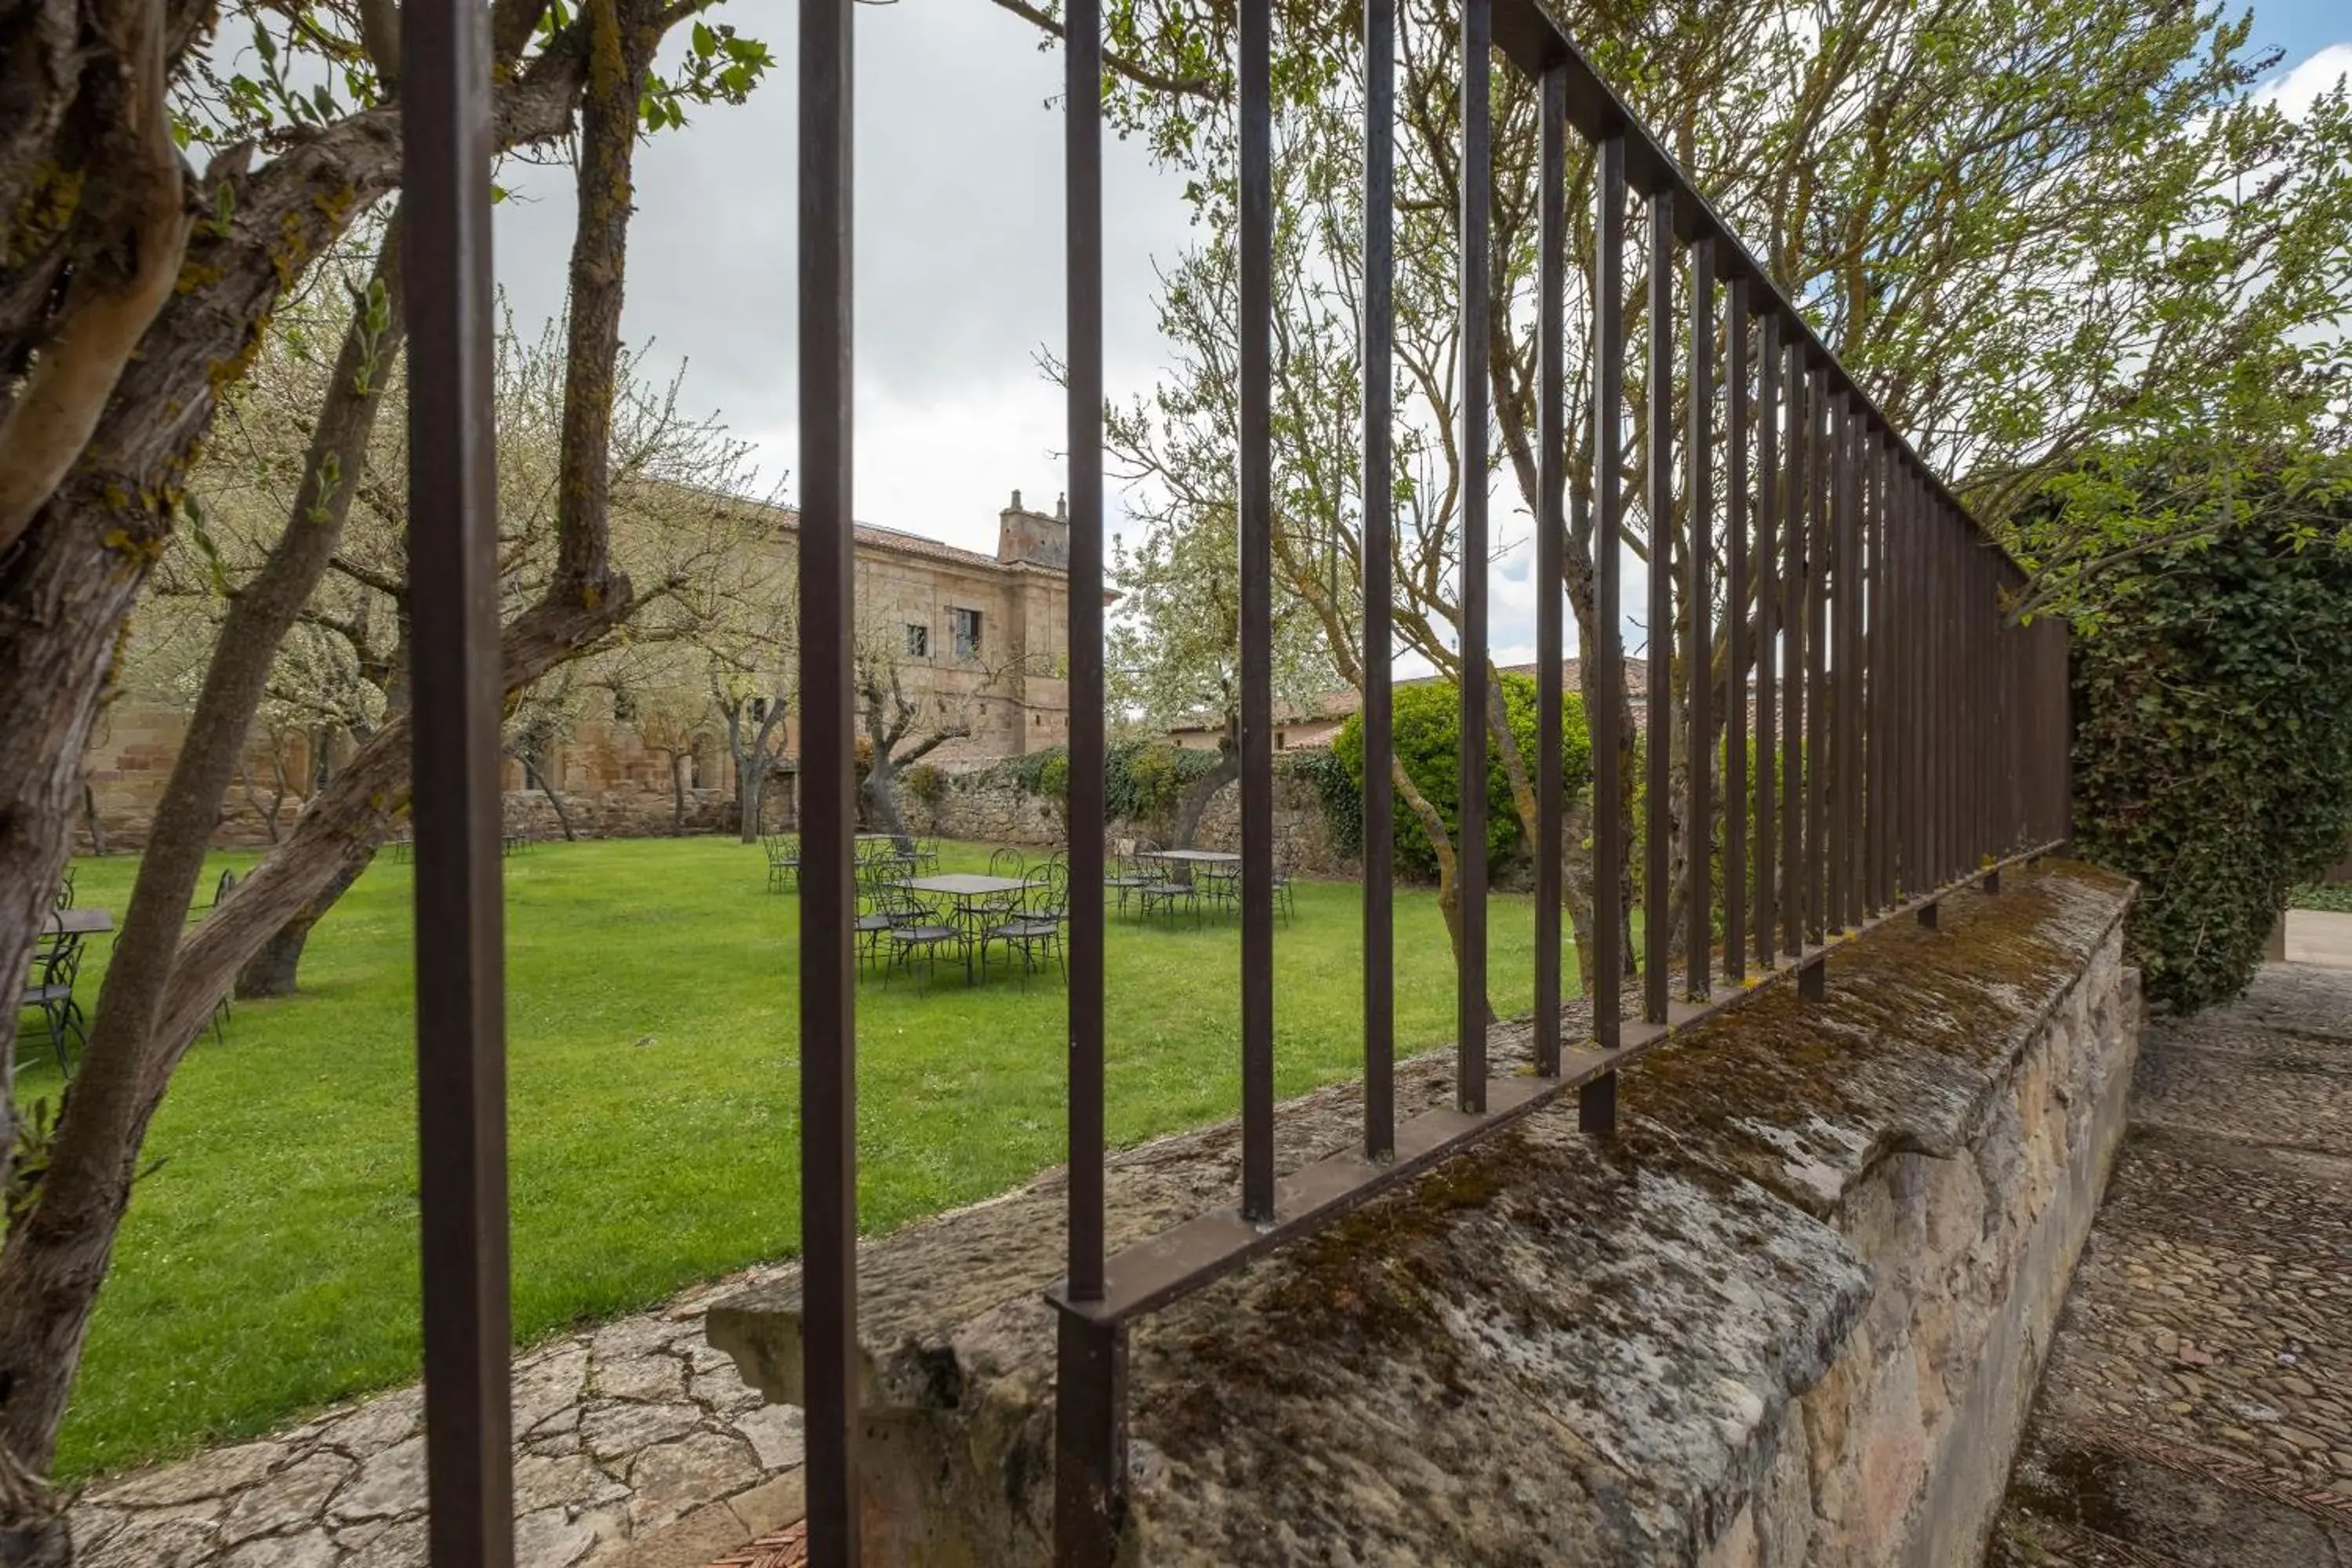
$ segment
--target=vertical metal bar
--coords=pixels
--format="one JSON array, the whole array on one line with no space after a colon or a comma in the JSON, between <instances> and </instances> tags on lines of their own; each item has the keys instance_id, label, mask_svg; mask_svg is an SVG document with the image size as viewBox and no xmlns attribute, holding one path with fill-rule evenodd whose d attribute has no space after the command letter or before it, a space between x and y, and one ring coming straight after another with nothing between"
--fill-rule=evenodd
<instances>
[{"instance_id":1,"label":"vertical metal bar","mask_svg":"<svg viewBox=\"0 0 2352 1568\"><path fill-rule=\"evenodd\" d=\"M1937 605L1935 620L1939 644L1937 668L1938 761L1937 774L1939 853L1941 867L1939 884L1958 879L1963 868L1960 826L1962 735L1960 721L1962 656L1958 606L1964 593L1958 526L1948 509L1939 504L1936 519L1937 585Z\"/></svg>"},{"instance_id":2,"label":"vertical metal bar","mask_svg":"<svg viewBox=\"0 0 2352 1568\"><path fill-rule=\"evenodd\" d=\"M1916 622L1912 572L1916 563L1907 531L1911 478L1904 451L1895 446L1889 452L1889 485L1885 532L1888 584L1887 642L1891 658L1888 717L1892 739L1890 787L1892 841L1890 868L1895 900L1906 900L1916 890L1916 879L1912 871L1911 811L1914 800L1912 772L1915 745L1913 688Z\"/></svg>"},{"instance_id":3,"label":"vertical metal bar","mask_svg":"<svg viewBox=\"0 0 2352 1568\"><path fill-rule=\"evenodd\" d=\"M1560 761L1563 722L1565 400L1564 314L1566 288L1566 66L1561 62L1546 70L1541 78L1538 135L1538 231L1537 290L1538 495L1536 563L1538 720L1534 1036L1533 1049L1537 1073L1552 1078L1559 1073L1560 1037L1563 782Z\"/></svg>"},{"instance_id":4,"label":"vertical metal bar","mask_svg":"<svg viewBox=\"0 0 2352 1568\"><path fill-rule=\"evenodd\" d=\"M1865 913L1874 915L1892 901L1889 866L1887 724L1886 574L1885 562L1887 448L1879 431L1868 431L1868 502L1864 522L1866 619L1864 659L1866 678L1865 790L1870 872Z\"/></svg>"},{"instance_id":5,"label":"vertical metal bar","mask_svg":"<svg viewBox=\"0 0 2352 1568\"><path fill-rule=\"evenodd\" d=\"M1713 809L1710 766L1711 611L1707 572L1712 548L1712 442L1715 395L1714 238L1701 238L1690 247L1685 452L1687 493L1684 582L1687 800L1685 809L1685 957L1688 997L1703 1002L1711 992Z\"/></svg>"},{"instance_id":6,"label":"vertical metal bar","mask_svg":"<svg viewBox=\"0 0 2352 1568\"><path fill-rule=\"evenodd\" d=\"M1488 648L1488 437L1492 158L1491 89L1491 0L1464 0L1462 17L1461 373L1462 532L1459 597L1461 605L1458 889L1463 949L1457 979L1457 1106L1465 1111L1484 1111L1486 1094L1486 843Z\"/></svg>"},{"instance_id":7,"label":"vertical metal bar","mask_svg":"<svg viewBox=\"0 0 2352 1568\"><path fill-rule=\"evenodd\" d=\"M1780 807L1782 817L1780 894L1783 952L1793 957L1801 952L1809 907L1804 871L1803 830L1807 814L1804 744L1808 714L1808 591L1807 463L1810 391L1801 349L1793 326L1786 352L1785 477L1778 507L1785 564L1782 572L1784 686L1783 689Z\"/></svg>"},{"instance_id":8,"label":"vertical metal bar","mask_svg":"<svg viewBox=\"0 0 2352 1568\"><path fill-rule=\"evenodd\" d=\"M429 1561L446 1568L507 1568L513 1561L509 1365L511 1353L507 1184L499 730L503 684L499 644L492 324L490 51L487 9L452 3L411 7L403 47L404 253L410 317L409 485L417 508L410 542L409 588L413 631L415 892L422 1313Z\"/></svg>"},{"instance_id":9,"label":"vertical metal bar","mask_svg":"<svg viewBox=\"0 0 2352 1568\"><path fill-rule=\"evenodd\" d=\"M1753 416L1748 277L1742 274L1729 283L1726 330L1729 395L1726 529L1728 579L1725 595L1728 667L1724 760L1725 971L1727 981L1737 985L1746 977L1749 878L1748 839L1750 815L1749 770L1752 729L1750 603L1754 596L1750 558L1749 437Z\"/></svg>"},{"instance_id":10,"label":"vertical metal bar","mask_svg":"<svg viewBox=\"0 0 2352 1568\"><path fill-rule=\"evenodd\" d=\"M1100 1300L1104 1286L1104 788L1107 704L1103 662L1104 531L1101 90L1101 0L1069 0L1066 19L1066 384L1070 496L1068 645L1070 654L1068 1005L1068 1289L1075 1301Z\"/></svg>"},{"instance_id":11,"label":"vertical metal bar","mask_svg":"<svg viewBox=\"0 0 2352 1568\"><path fill-rule=\"evenodd\" d=\"M809 1554L814 1568L848 1568L861 1560L857 1480L856 1178L854 833L855 829L853 407L854 5L851 0L806 0L800 12L799 236L800 456L803 498L799 568L802 710L801 1140L803 1282L803 1339Z\"/></svg>"},{"instance_id":12,"label":"vertical metal bar","mask_svg":"<svg viewBox=\"0 0 2352 1568\"><path fill-rule=\"evenodd\" d=\"M1390 1159L1394 1152L1393 831L1391 637L1393 493L1392 448L1394 66L1395 0L1365 0L1365 210L1363 391L1364 441L1362 570L1364 585L1363 788L1365 1081L1365 1150L1373 1161Z\"/></svg>"},{"instance_id":13,"label":"vertical metal bar","mask_svg":"<svg viewBox=\"0 0 2352 1568\"><path fill-rule=\"evenodd\" d=\"M1604 1052L1618 1049L1624 971L1624 839L1622 816L1622 774L1623 651L1622 636L1623 340L1626 150L1623 139L1612 137L1599 146L1595 220L1596 251L1591 292L1592 420L1592 554L1594 574L1593 655L1597 661L1598 710L1589 716L1593 741L1594 1043ZM1615 1074L1609 1074L1580 1092L1580 1123L1586 1131L1611 1132L1615 1127Z\"/></svg>"},{"instance_id":14,"label":"vertical metal bar","mask_svg":"<svg viewBox=\"0 0 2352 1568\"><path fill-rule=\"evenodd\" d=\"M1272 654L1271 348L1273 254L1270 47L1271 0L1243 0L1240 11L1240 405L1239 585L1242 888L1241 997L1244 1218L1263 1223L1274 1218L1273 1055Z\"/></svg>"},{"instance_id":15,"label":"vertical metal bar","mask_svg":"<svg viewBox=\"0 0 2352 1568\"><path fill-rule=\"evenodd\" d=\"M1645 846L1643 1002L1646 1021L1663 1025L1668 1018L1671 926L1671 788L1674 552L1672 510L1674 480L1674 276L1676 245L1673 231L1673 194L1663 186L1648 197L1648 335L1646 416L1649 536L1647 641Z\"/></svg>"},{"instance_id":16,"label":"vertical metal bar","mask_svg":"<svg viewBox=\"0 0 2352 1568\"><path fill-rule=\"evenodd\" d=\"M1946 744L1951 718L1947 702L1949 658L1945 623L1950 592L1947 568L1943 521L1937 499L1930 493L1923 509L1921 542L1926 566L1924 616L1927 639L1927 803L1928 841L1926 859L1931 887L1940 889L1951 879L1946 835L1948 772Z\"/></svg>"},{"instance_id":17,"label":"vertical metal bar","mask_svg":"<svg viewBox=\"0 0 2352 1568\"><path fill-rule=\"evenodd\" d=\"M1838 462L1846 494L1837 509L1837 658L1840 662L1837 711L1837 843L1842 844L1836 864L1845 876L1837 894L1837 921L1847 931L1861 923L1863 902L1863 696L1870 674L1863 666L1863 415L1858 394L1837 399L1842 426Z\"/></svg>"},{"instance_id":18,"label":"vertical metal bar","mask_svg":"<svg viewBox=\"0 0 2352 1568\"><path fill-rule=\"evenodd\" d=\"M1877 804L1878 759L1874 746L1880 668L1875 656L1878 580L1874 541L1877 488L1875 477L1877 445L1873 418L1865 406L1858 422L1856 481L1857 518L1854 548L1859 567L1856 640L1859 652L1857 680L1859 740L1856 761L1860 775L1856 811L1861 828L1857 855L1859 895L1853 911L1857 921L1866 921L1878 908L1880 817Z\"/></svg>"},{"instance_id":19,"label":"vertical metal bar","mask_svg":"<svg viewBox=\"0 0 2352 1568\"><path fill-rule=\"evenodd\" d=\"M1827 904L1829 854L1827 840L1829 763L1828 647L1832 627L1828 616L1827 580L1832 561L1828 479L1834 457L1828 437L1829 405L1832 395L1827 367L1808 368L1806 442L1807 496L1806 725L1805 737L1806 819L1803 874L1806 940L1817 942L1825 939L1832 915Z\"/></svg>"},{"instance_id":20,"label":"vertical metal bar","mask_svg":"<svg viewBox=\"0 0 2352 1568\"><path fill-rule=\"evenodd\" d=\"M1842 390L1832 392L1830 518L1832 695L1828 761L1831 770L1827 921L1832 931L1847 930L1853 923L1852 882L1856 854L1853 811L1859 777L1853 742L1860 676L1853 647L1853 626L1859 596L1853 559L1854 467L1853 459L1853 416L1849 395Z\"/></svg>"},{"instance_id":21,"label":"vertical metal bar","mask_svg":"<svg viewBox=\"0 0 2352 1568\"><path fill-rule=\"evenodd\" d=\"M1782 626L1779 541L1781 511L1780 461L1780 352L1778 314L1769 309L1759 322L1758 496L1756 563L1758 606L1756 736L1755 909L1756 954L1760 968L1771 970L1777 952L1781 894L1776 873L1779 853L1777 724Z\"/></svg>"},{"instance_id":22,"label":"vertical metal bar","mask_svg":"<svg viewBox=\"0 0 2352 1568\"><path fill-rule=\"evenodd\" d=\"M1107 1568L1117 1560L1127 1446L1127 1377L1129 1334L1127 1324L1092 1321L1067 1311L1058 1311L1056 1363L1055 1561L1058 1568Z\"/></svg>"}]
</instances>

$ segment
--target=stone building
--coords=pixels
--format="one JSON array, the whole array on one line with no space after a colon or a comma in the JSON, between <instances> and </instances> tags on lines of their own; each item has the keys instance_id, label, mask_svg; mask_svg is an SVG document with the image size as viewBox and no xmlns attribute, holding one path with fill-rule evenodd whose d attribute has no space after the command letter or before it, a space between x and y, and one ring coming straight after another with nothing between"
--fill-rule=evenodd
<instances>
[{"instance_id":1,"label":"stone building","mask_svg":"<svg viewBox=\"0 0 2352 1568\"><path fill-rule=\"evenodd\" d=\"M1068 522L1063 506L1051 514L1025 508L1018 490L999 515L998 550L992 556L907 531L859 524L855 584L863 637L888 639L905 695L926 710L926 722L961 721L972 731L931 753L940 763L978 763L1063 743L1068 731ZM561 795L575 829L599 835L667 831L677 808L673 768L684 776L689 826L715 826L733 819L734 772L722 731L714 722L691 754L676 759L646 744L641 727L616 714L611 694L596 690L541 767L544 786ZM142 845L184 733L184 708L142 684L134 674L99 722L86 763L91 836L118 849ZM282 830L319 779L351 752L347 734L257 734L225 807L216 839L227 845L268 842L273 812ZM519 762L509 762L506 779L511 824L535 832L553 828L553 811ZM785 763L767 791L771 821L791 820L800 741L795 703L782 726ZM798 552L798 513L775 508L772 541L789 560Z\"/></svg>"}]
</instances>

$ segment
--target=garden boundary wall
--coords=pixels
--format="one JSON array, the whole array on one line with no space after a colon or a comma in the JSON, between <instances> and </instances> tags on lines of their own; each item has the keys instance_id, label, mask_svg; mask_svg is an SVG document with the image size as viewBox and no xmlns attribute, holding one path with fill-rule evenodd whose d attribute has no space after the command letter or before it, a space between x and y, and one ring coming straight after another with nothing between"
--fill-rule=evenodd
<instances>
[{"instance_id":1,"label":"garden boundary wall","mask_svg":"<svg viewBox=\"0 0 2352 1568\"><path fill-rule=\"evenodd\" d=\"M1128 1563L1559 1562L1721 1568L1945 1568L1979 1557L2071 1274L2121 1137L2142 1010L2120 936L2129 886L2078 865L2011 871L2004 891L1948 897L1937 930L1901 921L1835 950L1822 1002L1778 985L1629 1069L1620 1135L1605 1142L1579 1132L1574 1106L1558 1102L1337 1224L1138 1324L1129 1357L1129 1478L1119 1560ZM1050 1561L1055 1321L1041 1294L1061 1274L1064 1184L1058 1174L865 1247L859 1263L866 1562L1000 1565ZM1112 1247L1230 1200L1238 1132L1231 1124L1120 1152L1108 1169ZM798 1276L791 1274L711 1310L708 1335L772 1401L799 1402ZM1276 1124L1284 1169L1351 1147L1361 1111L1352 1085L1289 1102ZM1398 1074L1401 1112L1446 1102L1452 1061L1423 1056ZM1495 1055L1526 1060L1525 1024L1496 1029Z\"/></svg>"}]
</instances>

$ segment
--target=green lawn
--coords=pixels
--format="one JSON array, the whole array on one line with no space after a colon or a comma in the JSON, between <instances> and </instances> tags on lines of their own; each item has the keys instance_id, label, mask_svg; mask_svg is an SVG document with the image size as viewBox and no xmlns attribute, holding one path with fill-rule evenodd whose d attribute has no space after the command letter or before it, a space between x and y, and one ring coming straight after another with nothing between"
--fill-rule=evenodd
<instances>
[{"instance_id":1,"label":"green lawn","mask_svg":"<svg viewBox=\"0 0 2352 1568\"><path fill-rule=\"evenodd\" d=\"M86 1475L268 1429L321 1404L415 1377L418 1354L409 867L379 862L313 935L299 998L238 1005L224 1043L206 1037L189 1054L159 1115L92 1331L58 1463L62 1476ZM520 1341L653 1303L687 1284L793 1251L796 1238L795 896L765 893L761 852L721 838L545 845L507 862L514 1318ZM867 981L859 987L861 1218L869 1233L1003 1190L1062 1158L1065 997L1058 977L967 989L944 963L936 984ZM1173 930L1116 922L1108 951L1108 1131L1122 1143L1229 1116L1238 1105L1237 934L1230 925ZM1286 1095L1358 1071L1360 1055L1360 895L1352 885L1299 883L1297 922L1277 931L1277 1089ZM1398 1030L1407 1044L1447 1038L1454 1008L1450 959L1432 895L1407 889L1397 897ZM1532 907L1527 898L1495 900L1489 970L1497 1007L1524 1012L1532 990ZM133 862L121 858L79 863L78 902L123 911ZM20 1098L54 1100L59 1084L44 1040L20 1040ZM82 972L85 1005L93 1003L107 952L101 941ZM950 847L949 868L981 868L985 847Z\"/></svg>"}]
</instances>

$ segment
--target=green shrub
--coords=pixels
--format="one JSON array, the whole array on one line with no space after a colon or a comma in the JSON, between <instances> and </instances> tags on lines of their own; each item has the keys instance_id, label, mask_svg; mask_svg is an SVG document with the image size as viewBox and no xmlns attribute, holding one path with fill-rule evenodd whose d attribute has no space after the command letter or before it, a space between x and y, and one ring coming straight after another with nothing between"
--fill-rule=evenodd
<instances>
[{"instance_id":1,"label":"green shrub","mask_svg":"<svg viewBox=\"0 0 2352 1568\"><path fill-rule=\"evenodd\" d=\"M902 781L910 795L934 811L944 799L949 788L948 775L940 769L927 763L916 764L904 774Z\"/></svg>"},{"instance_id":2,"label":"green shrub","mask_svg":"<svg viewBox=\"0 0 2352 1568\"><path fill-rule=\"evenodd\" d=\"M1425 682L1395 687L1392 704L1394 745L1407 773L1442 816L1453 836L1459 832L1460 695L1452 682ZM1486 853L1490 868L1528 851L1498 749L1489 745ZM1501 679L1507 718L1531 776L1535 766L1538 719L1538 686L1533 675L1507 672ZM1564 788L1570 795L1588 787L1591 774L1590 742L1580 696L1563 695L1562 770ZM1403 874L1433 879L1437 868L1435 854L1410 806L1399 794L1393 806L1396 865ZM1349 716L1331 748L1360 791L1364 760L1361 712Z\"/></svg>"},{"instance_id":3,"label":"green shrub","mask_svg":"<svg viewBox=\"0 0 2352 1568\"><path fill-rule=\"evenodd\" d=\"M2080 852L2141 884L2126 932L2152 1002L2181 1014L2235 996L2251 982L2275 916L2294 887L2315 880L2343 851L2352 817L2352 680L2346 677L2346 650L2352 647L2352 552L2244 531L2147 556L2075 647L2075 806Z\"/></svg>"},{"instance_id":4,"label":"green shrub","mask_svg":"<svg viewBox=\"0 0 2352 1568\"><path fill-rule=\"evenodd\" d=\"M1105 786L1105 821L1163 821L1172 818L1187 790L1201 777L1216 770L1221 759L1217 752L1180 747L1165 740L1124 742L1111 748L1107 758Z\"/></svg>"}]
</instances>

